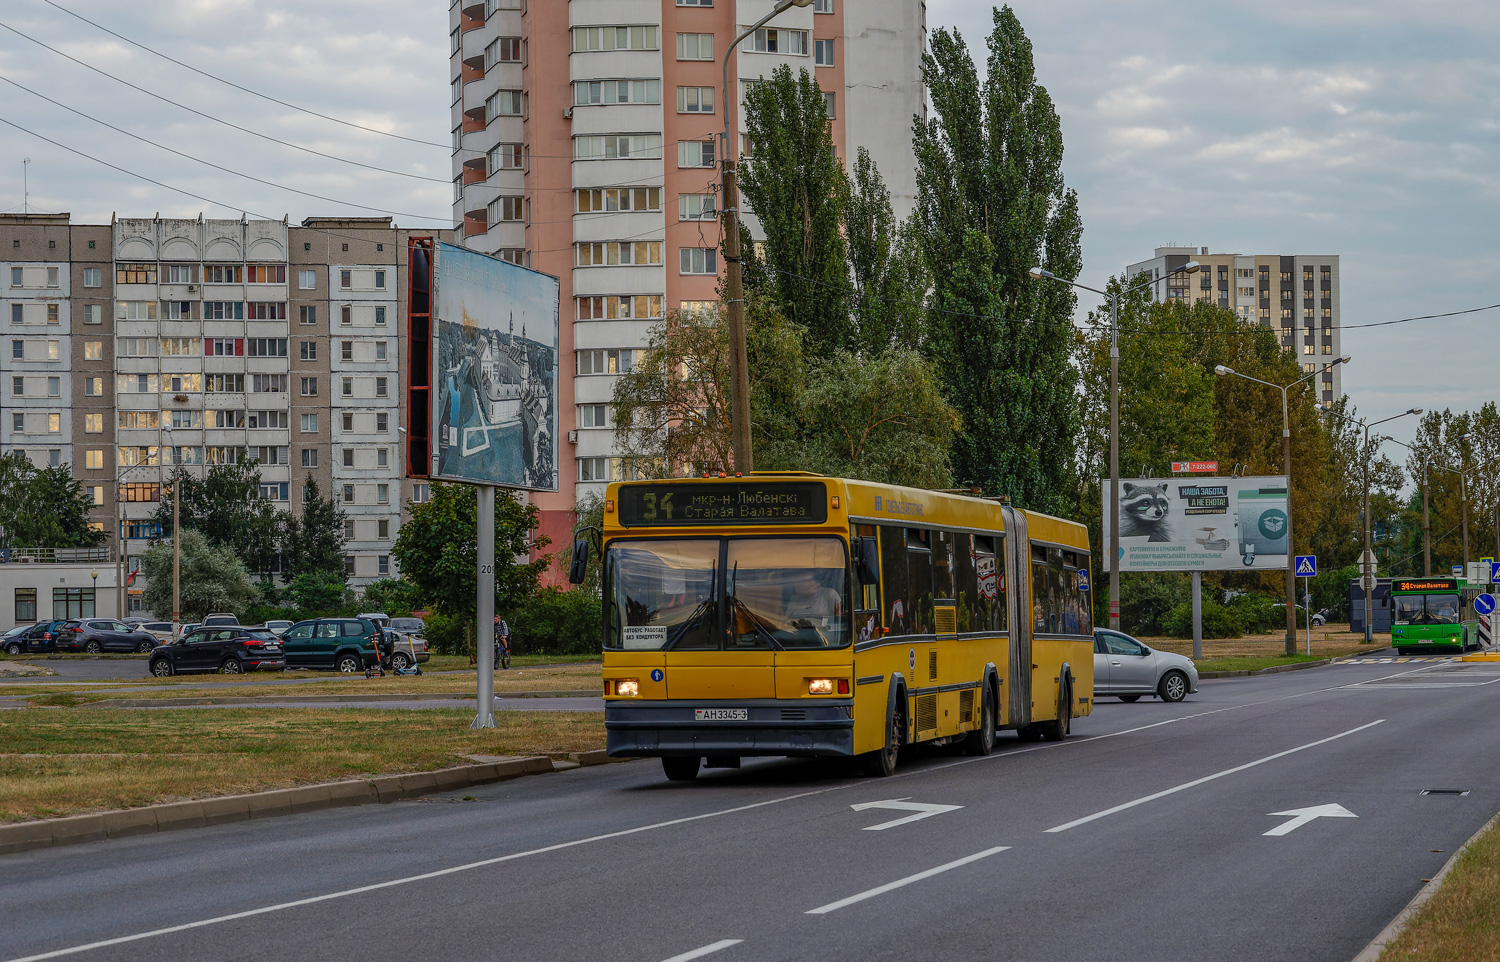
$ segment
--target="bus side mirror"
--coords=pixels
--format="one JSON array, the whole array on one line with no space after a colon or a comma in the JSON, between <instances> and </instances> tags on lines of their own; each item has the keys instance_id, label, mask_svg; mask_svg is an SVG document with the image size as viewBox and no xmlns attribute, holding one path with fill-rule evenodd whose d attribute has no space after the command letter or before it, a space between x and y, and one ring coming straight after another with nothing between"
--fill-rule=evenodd
<instances>
[{"instance_id":1,"label":"bus side mirror","mask_svg":"<svg viewBox=\"0 0 1500 962\"><path fill-rule=\"evenodd\" d=\"M878 547L874 537L860 537L857 543L857 574L862 585L878 584L879 576Z\"/></svg>"},{"instance_id":2,"label":"bus side mirror","mask_svg":"<svg viewBox=\"0 0 1500 962\"><path fill-rule=\"evenodd\" d=\"M569 577L570 582L575 585L584 583L589 556L589 545L587 537L583 536L576 539L573 546Z\"/></svg>"}]
</instances>

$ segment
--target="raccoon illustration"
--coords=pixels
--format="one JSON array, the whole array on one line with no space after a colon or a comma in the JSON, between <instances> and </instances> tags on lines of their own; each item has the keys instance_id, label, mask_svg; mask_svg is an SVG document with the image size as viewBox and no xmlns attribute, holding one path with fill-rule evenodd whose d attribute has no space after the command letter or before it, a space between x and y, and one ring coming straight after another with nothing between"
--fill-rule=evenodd
<instances>
[{"instance_id":1,"label":"raccoon illustration","mask_svg":"<svg viewBox=\"0 0 1500 962\"><path fill-rule=\"evenodd\" d=\"M1120 537L1146 537L1151 542L1166 542L1171 540L1168 515L1170 504L1167 496L1168 484L1141 485L1122 482Z\"/></svg>"}]
</instances>

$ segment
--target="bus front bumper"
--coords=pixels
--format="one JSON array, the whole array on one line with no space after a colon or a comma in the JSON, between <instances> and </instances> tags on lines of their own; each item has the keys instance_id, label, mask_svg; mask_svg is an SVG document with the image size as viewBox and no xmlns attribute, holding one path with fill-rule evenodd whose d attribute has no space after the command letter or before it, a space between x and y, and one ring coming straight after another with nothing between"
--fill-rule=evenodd
<instances>
[{"instance_id":1,"label":"bus front bumper","mask_svg":"<svg viewBox=\"0 0 1500 962\"><path fill-rule=\"evenodd\" d=\"M848 756L853 754L853 700L795 700L745 700L706 702L650 701L606 701L607 753L613 757L704 756Z\"/></svg>"}]
</instances>

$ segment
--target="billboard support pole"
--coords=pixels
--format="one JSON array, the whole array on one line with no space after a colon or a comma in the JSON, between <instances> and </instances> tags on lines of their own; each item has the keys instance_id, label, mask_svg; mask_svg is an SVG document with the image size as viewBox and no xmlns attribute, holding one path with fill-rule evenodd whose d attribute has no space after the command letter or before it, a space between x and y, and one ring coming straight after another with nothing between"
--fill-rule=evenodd
<instances>
[{"instance_id":1,"label":"billboard support pole","mask_svg":"<svg viewBox=\"0 0 1500 962\"><path fill-rule=\"evenodd\" d=\"M1192 587L1193 652L1193 658L1195 662L1201 660L1203 656L1202 649L1203 634L1202 627L1202 585L1201 572L1195 570L1191 573Z\"/></svg>"},{"instance_id":2,"label":"billboard support pole","mask_svg":"<svg viewBox=\"0 0 1500 962\"><path fill-rule=\"evenodd\" d=\"M477 597L476 612L477 698L478 710L470 728L494 728L494 630L493 626L495 590L495 487L491 485L480 485L477 492L478 498L476 526L477 530Z\"/></svg>"}]
</instances>

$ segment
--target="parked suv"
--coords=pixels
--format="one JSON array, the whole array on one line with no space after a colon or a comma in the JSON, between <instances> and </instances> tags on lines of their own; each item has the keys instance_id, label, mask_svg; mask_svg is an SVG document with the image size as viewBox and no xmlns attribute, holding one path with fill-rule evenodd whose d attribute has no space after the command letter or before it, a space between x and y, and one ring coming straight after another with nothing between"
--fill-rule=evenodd
<instances>
[{"instance_id":1,"label":"parked suv","mask_svg":"<svg viewBox=\"0 0 1500 962\"><path fill-rule=\"evenodd\" d=\"M169 644L173 639L172 622L143 622L131 626L138 630L142 630L150 633L162 644Z\"/></svg>"},{"instance_id":2,"label":"parked suv","mask_svg":"<svg viewBox=\"0 0 1500 962\"><path fill-rule=\"evenodd\" d=\"M206 615L202 624L205 626L214 626L237 627L241 624L236 615L229 613L211 613Z\"/></svg>"},{"instance_id":3,"label":"parked suv","mask_svg":"<svg viewBox=\"0 0 1500 962\"><path fill-rule=\"evenodd\" d=\"M112 651L148 652L158 646L158 640L151 632L132 628L118 621L110 619L86 619L69 621L62 628L58 636L58 647L67 650L94 653Z\"/></svg>"},{"instance_id":4,"label":"parked suv","mask_svg":"<svg viewBox=\"0 0 1500 962\"><path fill-rule=\"evenodd\" d=\"M303 668L319 670L334 670L346 673L362 672L376 664L380 657L381 630L372 622L361 618L324 618L300 622L286 630L281 637L288 668Z\"/></svg>"},{"instance_id":5,"label":"parked suv","mask_svg":"<svg viewBox=\"0 0 1500 962\"><path fill-rule=\"evenodd\" d=\"M259 670L279 670L285 667L285 658L278 637L262 628L204 626L191 632L174 644L164 645L154 650L149 663L149 670L152 675L162 677L191 672L212 672L235 674Z\"/></svg>"},{"instance_id":6,"label":"parked suv","mask_svg":"<svg viewBox=\"0 0 1500 962\"><path fill-rule=\"evenodd\" d=\"M57 632L66 622L53 620L41 622L28 626L21 633L8 635L4 640L5 650L9 655L17 655L26 652L57 652Z\"/></svg>"}]
</instances>

